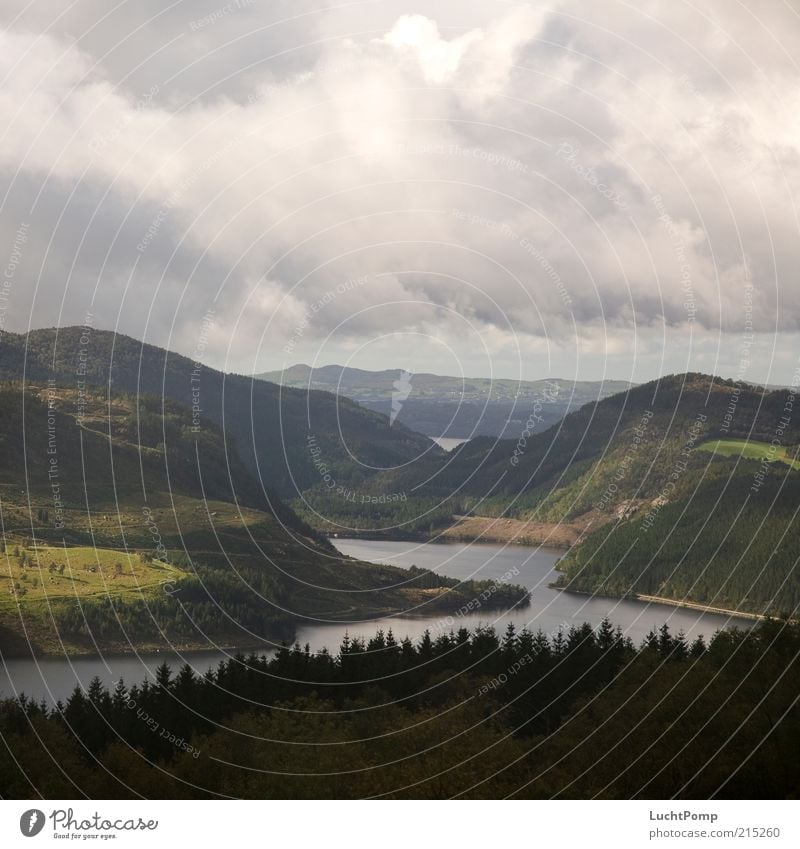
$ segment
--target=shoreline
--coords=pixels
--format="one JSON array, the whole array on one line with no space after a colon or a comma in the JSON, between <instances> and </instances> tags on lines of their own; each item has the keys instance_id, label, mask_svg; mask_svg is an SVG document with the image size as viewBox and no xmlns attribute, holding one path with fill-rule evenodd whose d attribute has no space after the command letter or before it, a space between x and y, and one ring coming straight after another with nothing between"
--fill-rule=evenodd
<instances>
[{"instance_id":1,"label":"shoreline","mask_svg":"<svg viewBox=\"0 0 800 849\"><path fill-rule=\"evenodd\" d=\"M746 611L740 611L707 605L698 602L694 602L636 593L626 596L597 593L563 587L551 582L548 587L555 590L572 594L597 598L617 599L637 601L650 604L658 604L672 607L692 610L697 612L755 621L766 621L773 618L765 614L759 614Z\"/></svg>"},{"instance_id":2,"label":"shoreline","mask_svg":"<svg viewBox=\"0 0 800 849\"><path fill-rule=\"evenodd\" d=\"M214 643L177 641L171 644L163 641L145 642L135 645L128 643L111 642L105 645L73 643L65 640L59 645L54 644L51 634L48 639L24 637L16 631L0 623L0 660L7 659L45 660L50 659L153 656L208 652L251 653L261 654L276 651L284 644L290 648L295 644L303 619L298 619L293 625L290 634L280 632L263 638L262 642L238 642L230 635L220 635ZM340 624L346 629L362 621L389 619L395 616L409 616L408 610L418 608L420 600L426 604L426 613L411 614L410 618L425 619L432 615L445 617L455 613L471 600L451 592L456 587L438 587L432 596L430 590L413 591L424 598L408 598L408 604L376 607L361 610L357 619L353 619L354 610L340 611L338 615L329 614L323 621L327 624ZM503 608L503 603L488 603L484 605L490 610ZM513 604L521 603L518 598Z\"/></svg>"},{"instance_id":3,"label":"shoreline","mask_svg":"<svg viewBox=\"0 0 800 849\"><path fill-rule=\"evenodd\" d=\"M764 614L760 614L744 611L740 611L706 605L700 603L688 601L684 601L662 597L643 594L635 594L635 599L644 602L664 605L681 608L694 610L704 613L727 616L734 618L743 618L758 621L765 621L773 617Z\"/></svg>"},{"instance_id":4,"label":"shoreline","mask_svg":"<svg viewBox=\"0 0 800 849\"><path fill-rule=\"evenodd\" d=\"M592 511L572 522L540 522L501 517L453 515L450 523L433 532L368 529L353 529L346 532L330 530L320 530L334 545L337 537L376 541L409 541L435 544L455 542L541 546L567 551L582 540L588 532L612 520L611 516Z\"/></svg>"},{"instance_id":5,"label":"shoreline","mask_svg":"<svg viewBox=\"0 0 800 849\"><path fill-rule=\"evenodd\" d=\"M142 656L155 657L162 654L169 655L191 654L205 652L223 652L240 653L274 651L282 644L278 641L271 645L266 643L260 646L245 646L219 643L214 645L208 644L183 643L170 645L150 643L139 646L126 646L113 645L106 648L99 648L70 645L66 644L63 649L58 651L46 650L30 647L26 650L6 649L0 651L0 658L7 660L51 660L126 657L130 658Z\"/></svg>"},{"instance_id":6,"label":"shoreline","mask_svg":"<svg viewBox=\"0 0 800 849\"><path fill-rule=\"evenodd\" d=\"M591 522L569 523L565 522L555 523L527 521L518 519L497 517L454 515L452 524L437 534L437 539L444 541L479 542L539 546L568 550L581 540Z\"/></svg>"}]
</instances>

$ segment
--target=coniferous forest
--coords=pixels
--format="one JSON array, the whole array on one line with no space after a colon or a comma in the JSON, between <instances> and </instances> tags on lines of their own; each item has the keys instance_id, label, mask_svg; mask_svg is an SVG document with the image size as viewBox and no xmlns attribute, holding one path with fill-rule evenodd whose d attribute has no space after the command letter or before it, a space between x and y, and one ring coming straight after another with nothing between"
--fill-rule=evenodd
<instances>
[{"instance_id":1,"label":"coniferous forest","mask_svg":"<svg viewBox=\"0 0 800 849\"><path fill-rule=\"evenodd\" d=\"M800 708L797 696L800 626L772 620L750 631L724 631L691 643L665 626L636 647L606 620L594 631L588 624L553 636L510 628L500 636L490 628L424 636L415 643L382 631L368 640L346 637L335 654L285 646L272 657L236 655L205 674L161 665L154 681L117 683L110 692L98 679L52 709L23 697L0 704L0 731L5 742L0 761L7 796L123 798L451 798L794 798L800 785Z\"/></svg>"}]
</instances>

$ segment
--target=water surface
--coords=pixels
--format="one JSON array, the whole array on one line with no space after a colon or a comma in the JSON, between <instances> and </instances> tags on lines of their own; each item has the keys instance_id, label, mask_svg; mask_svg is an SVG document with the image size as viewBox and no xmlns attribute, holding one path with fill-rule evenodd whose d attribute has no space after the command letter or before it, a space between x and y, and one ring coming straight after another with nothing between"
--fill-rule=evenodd
<instances>
[{"instance_id":1,"label":"water surface","mask_svg":"<svg viewBox=\"0 0 800 849\"><path fill-rule=\"evenodd\" d=\"M423 609L415 610L412 616L398 616L351 625L348 629L350 636L372 636L378 628L391 628L396 636L419 637L428 628L434 636L443 631L480 625L491 625L501 632L512 621L519 631L524 625L534 631L540 629L549 634L586 622L597 627L606 616L638 645L652 628L659 628L665 621L675 634L682 629L690 640L701 634L708 638L718 630L735 625L744 628L753 627L751 620L638 601L584 596L552 589L549 585L559 577L554 563L565 553L559 549L532 546L453 542L441 543L421 543L401 541L377 541L339 538L332 541L342 553L359 559L407 567L414 565L464 580L501 580L522 585L531 591L531 606L508 611L482 609L462 615L427 612ZM338 648L343 630L342 625L326 624L304 626L298 629L297 639L302 644L309 643L313 649L325 645L331 650Z\"/></svg>"},{"instance_id":2,"label":"water surface","mask_svg":"<svg viewBox=\"0 0 800 849\"><path fill-rule=\"evenodd\" d=\"M455 448L470 440L463 438L441 437L429 437L437 444L446 451L449 452Z\"/></svg>"},{"instance_id":3,"label":"water surface","mask_svg":"<svg viewBox=\"0 0 800 849\"><path fill-rule=\"evenodd\" d=\"M434 636L460 628L490 625L503 632L509 622L551 634L586 621L596 627L606 615L638 644L650 630L667 622L675 633L682 629L690 640L700 634L710 637L716 630L733 625L750 628L752 621L637 601L594 598L561 592L547 586L558 576L553 566L563 551L542 547L470 543L421 543L398 541L371 541L338 538L332 541L342 553L363 560L405 566L418 565L458 579L491 579L521 584L532 591L531 606L506 612L481 608L463 615L432 612L422 607L403 615L344 624L306 624L297 629L297 640L317 651L324 647L336 652L346 631L353 637L371 637L379 628L392 629L398 640L407 635L417 639L427 628ZM85 687L96 674L110 687L122 677L128 684L141 682L145 677L154 678L155 669L166 660L174 670L186 662L201 674L236 652L211 648L204 651L79 657L16 658L0 663L0 696L23 692L38 699L43 697L50 703L66 699L77 684Z\"/></svg>"}]
</instances>

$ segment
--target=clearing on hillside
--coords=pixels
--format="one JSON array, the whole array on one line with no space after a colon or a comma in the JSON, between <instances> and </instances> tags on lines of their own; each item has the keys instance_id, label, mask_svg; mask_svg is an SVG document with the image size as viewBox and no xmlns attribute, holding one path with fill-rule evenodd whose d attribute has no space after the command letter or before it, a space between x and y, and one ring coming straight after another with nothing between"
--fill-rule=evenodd
<instances>
[{"instance_id":1,"label":"clearing on hillside","mask_svg":"<svg viewBox=\"0 0 800 849\"><path fill-rule=\"evenodd\" d=\"M697 446L698 449L718 454L722 456L740 456L747 459L775 461L784 463L795 469L800 469L800 461L794 457L798 446L780 446L765 442L749 440L721 439L705 442Z\"/></svg>"}]
</instances>

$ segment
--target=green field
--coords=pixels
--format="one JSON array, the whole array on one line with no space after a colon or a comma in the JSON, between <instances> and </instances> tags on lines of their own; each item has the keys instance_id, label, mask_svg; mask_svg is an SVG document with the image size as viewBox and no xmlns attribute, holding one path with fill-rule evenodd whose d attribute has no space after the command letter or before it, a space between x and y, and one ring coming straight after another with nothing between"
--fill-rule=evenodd
<instances>
[{"instance_id":1,"label":"green field","mask_svg":"<svg viewBox=\"0 0 800 849\"><path fill-rule=\"evenodd\" d=\"M0 570L0 609L31 605L38 602L111 597L122 600L137 600L155 594L162 585L179 581L186 573L172 565L156 560L148 561L135 554L104 548L36 545L27 547L8 543Z\"/></svg>"},{"instance_id":2,"label":"green field","mask_svg":"<svg viewBox=\"0 0 800 849\"><path fill-rule=\"evenodd\" d=\"M727 439L710 441L697 445L698 449L728 457L734 456L740 456L746 459L761 460L767 459L772 462L777 461L788 465L795 469L800 469L800 460L793 458L797 447L793 446L788 447L772 445L768 442Z\"/></svg>"}]
</instances>

